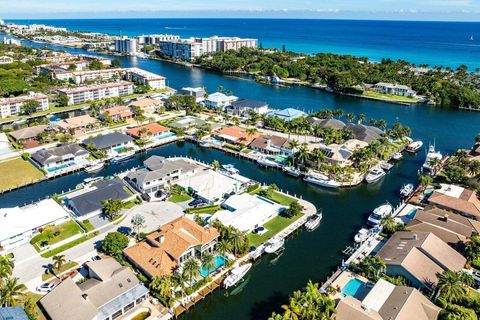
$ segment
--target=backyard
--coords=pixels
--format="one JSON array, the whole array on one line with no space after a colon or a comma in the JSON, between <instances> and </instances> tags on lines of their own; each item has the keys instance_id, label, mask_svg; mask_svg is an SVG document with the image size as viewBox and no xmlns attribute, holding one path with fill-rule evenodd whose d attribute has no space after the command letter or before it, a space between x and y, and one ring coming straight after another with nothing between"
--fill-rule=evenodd
<instances>
[{"instance_id":1,"label":"backyard","mask_svg":"<svg viewBox=\"0 0 480 320\"><path fill-rule=\"evenodd\" d=\"M269 221L263 226L267 231L262 234L251 233L247 235L250 245L257 247L262 244L275 235L281 231L300 218L303 214L298 215L291 218L287 218L282 216L278 216Z\"/></svg>"},{"instance_id":2,"label":"backyard","mask_svg":"<svg viewBox=\"0 0 480 320\"><path fill-rule=\"evenodd\" d=\"M384 100L389 101L396 101L410 103L416 103L418 100L416 98L408 97L393 95L383 94L371 91L363 91L363 96L369 97L371 98Z\"/></svg>"},{"instance_id":3,"label":"backyard","mask_svg":"<svg viewBox=\"0 0 480 320\"><path fill-rule=\"evenodd\" d=\"M2 177L0 180L0 191L8 190L15 187L32 182L37 181L43 178L44 174L29 162L19 158L16 159L0 162L0 172L2 173Z\"/></svg>"}]
</instances>

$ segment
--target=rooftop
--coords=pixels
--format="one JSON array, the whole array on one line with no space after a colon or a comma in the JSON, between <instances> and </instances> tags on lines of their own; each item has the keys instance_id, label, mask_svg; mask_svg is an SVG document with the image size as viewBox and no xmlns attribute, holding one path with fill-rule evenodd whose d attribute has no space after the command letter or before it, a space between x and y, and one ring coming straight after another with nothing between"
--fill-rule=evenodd
<instances>
[{"instance_id":1,"label":"rooftop","mask_svg":"<svg viewBox=\"0 0 480 320\"><path fill-rule=\"evenodd\" d=\"M86 127L97 123L99 121L87 114L79 116L65 119L58 122L57 125L64 129L74 129Z\"/></svg>"},{"instance_id":2,"label":"rooftop","mask_svg":"<svg viewBox=\"0 0 480 320\"><path fill-rule=\"evenodd\" d=\"M256 138L262 134L258 132L256 132L250 135L247 133L246 129L235 126L231 126L229 127L225 127L217 131L215 134L216 135L226 140L236 143L241 143L247 145L248 145Z\"/></svg>"},{"instance_id":3,"label":"rooftop","mask_svg":"<svg viewBox=\"0 0 480 320\"><path fill-rule=\"evenodd\" d=\"M163 126L156 123L153 123L145 125L129 129L125 132L129 135L135 138L140 138L147 137L150 135L155 135L169 131L169 129L168 128Z\"/></svg>"},{"instance_id":4,"label":"rooftop","mask_svg":"<svg viewBox=\"0 0 480 320\"><path fill-rule=\"evenodd\" d=\"M114 146L119 145L133 141L133 138L125 134L118 132L114 132L108 134L95 137L84 140L83 143L85 145L94 144L97 149L101 150L110 148Z\"/></svg>"},{"instance_id":5,"label":"rooftop","mask_svg":"<svg viewBox=\"0 0 480 320\"><path fill-rule=\"evenodd\" d=\"M29 127L22 129L17 130L9 133L15 140L29 139L37 137L39 134L47 130L48 126L46 125L39 125L37 126Z\"/></svg>"},{"instance_id":6,"label":"rooftop","mask_svg":"<svg viewBox=\"0 0 480 320\"><path fill-rule=\"evenodd\" d=\"M76 157L79 156L89 154L87 150L81 147L77 144L69 144L51 149L42 149L38 151L31 155L31 158L38 163L43 166L50 163L54 163L62 160L66 158Z\"/></svg>"},{"instance_id":7,"label":"rooftop","mask_svg":"<svg viewBox=\"0 0 480 320\"><path fill-rule=\"evenodd\" d=\"M234 102L230 105L234 108L241 109L247 108L250 109L257 109L262 108L267 106L268 108L268 103L264 101L260 101L248 99L242 99Z\"/></svg>"},{"instance_id":8,"label":"rooftop","mask_svg":"<svg viewBox=\"0 0 480 320\"><path fill-rule=\"evenodd\" d=\"M465 188L453 185L442 185L441 189L435 190L432 194L428 199L429 203L440 206L444 208L453 210L467 215L477 217L475 218L480 219L480 201L478 198L477 192L472 190L466 189Z\"/></svg>"},{"instance_id":9,"label":"rooftop","mask_svg":"<svg viewBox=\"0 0 480 320\"><path fill-rule=\"evenodd\" d=\"M286 121L289 121L296 118L303 117L307 115L306 113L300 110L292 108L285 108L287 109L279 110L273 110L266 115L270 116L274 116Z\"/></svg>"}]
</instances>

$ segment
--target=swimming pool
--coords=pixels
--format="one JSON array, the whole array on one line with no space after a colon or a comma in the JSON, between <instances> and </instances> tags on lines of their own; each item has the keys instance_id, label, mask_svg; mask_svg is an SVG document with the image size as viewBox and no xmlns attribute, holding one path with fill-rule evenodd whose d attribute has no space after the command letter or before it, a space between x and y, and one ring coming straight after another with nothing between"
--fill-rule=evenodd
<instances>
[{"instance_id":1,"label":"swimming pool","mask_svg":"<svg viewBox=\"0 0 480 320\"><path fill-rule=\"evenodd\" d=\"M117 153L121 153L127 148L123 147L120 147L112 149Z\"/></svg>"},{"instance_id":2,"label":"swimming pool","mask_svg":"<svg viewBox=\"0 0 480 320\"><path fill-rule=\"evenodd\" d=\"M69 163L65 164L58 166L50 168L49 168L46 170L50 173L63 169L64 169L74 164L72 163Z\"/></svg>"},{"instance_id":3,"label":"swimming pool","mask_svg":"<svg viewBox=\"0 0 480 320\"><path fill-rule=\"evenodd\" d=\"M176 134L172 132L168 132L170 133L167 133L163 135L157 136L156 139L158 140L162 140L174 137L176 136Z\"/></svg>"},{"instance_id":4,"label":"swimming pool","mask_svg":"<svg viewBox=\"0 0 480 320\"><path fill-rule=\"evenodd\" d=\"M212 270L211 268L210 273L210 274L225 265L226 260L222 255L221 257L220 255L215 257L215 263L216 267ZM200 273L203 279L209 275L208 270L207 270L202 266L200 270Z\"/></svg>"},{"instance_id":5,"label":"swimming pool","mask_svg":"<svg viewBox=\"0 0 480 320\"><path fill-rule=\"evenodd\" d=\"M363 294L365 292L366 288L366 284L362 281L356 278L354 278L349 280L347 284L343 287L342 291L342 295L345 297L350 296L357 298Z\"/></svg>"},{"instance_id":6,"label":"swimming pool","mask_svg":"<svg viewBox=\"0 0 480 320\"><path fill-rule=\"evenodd\" d=\"M418 209L414 209L410 210L406 216L409 219L413 219L415 217L417 210Z\"/></svg>"}]
</instances>

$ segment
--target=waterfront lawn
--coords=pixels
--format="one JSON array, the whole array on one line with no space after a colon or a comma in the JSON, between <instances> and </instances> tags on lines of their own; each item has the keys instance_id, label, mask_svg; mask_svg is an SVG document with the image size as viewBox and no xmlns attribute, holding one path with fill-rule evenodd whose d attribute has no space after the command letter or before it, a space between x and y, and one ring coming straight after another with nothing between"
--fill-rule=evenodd
<instances>
[{"instance_id":1,"label":"waterfront lawn","mask_svg":"<svg viewBox=\"0 0 480 320\"><path fill-rule=\"evenodd\" d=\"M267 198L273 201L285 206L289 206L292 202L296 201L295 199L289 196L288 196L276 191L274 191L268 195Z\"/></svg>"},{"instance_id":2,"label":"waterfront lawn","mask_svg":"<svg viewBox=\"0 0 480 320\"><path fill-rule=\"evenodd\" d=\"M44 174L28 161L26 161L20 158L16 158L16 159L0 162L0 171L1 175L0 184L0 190L8 190L17 186L37 181L43 178Z\"/></svg>"},{"instance_id":3,"label":"waterfront lawn","mask_svg":"<svg viewBox=\"0 0 480 320\"><path fill-rule=\"evenodd\" d=\"M45 228L43 232L33 237L30 242L37 250L41 247L47 245L52 245L82 232L82 230L78 224L74 221L68 221L57 226L50 226Z\"/></svg>"},{"instance_id":4,"label":"waterfront lawn","mask_svg":"<svg viewBox=\"0 0 480 320\"><path fill-rule=\"evenodd\" d=\"M397 101L411 103L416 103L417 99L416 98L408 97L393 95L383 94L371 91L363 91L363 96L379 99L387 101Z\"/></svg>"},{"instance_id":5,"label":"waterfront lawn","mask_svg":"<svg viewBox=\"0 0 480 320\"><path fill-rule=\"evenodd\" d=\"M58 271L56 268L53 268L53 270L49 271L48 270L43 274L42 275L42 281L46 281L54 277L55 276L60 274L78 265L78 263L77 263L73 261L65 263Z\"/></svg>"},{"instance_id":6,"label":"waterfront lawn","mask_svg":"<svg viewBox=\"0 0 480 320\"><path fill-rule=\"evenodd\" d=\"M287 218L282 216L278 216L269 221L263 226L267 231L262 234L249 233L247 236L249 240L250 245L257 247L259 246L275 235L283 230L291 224L300 218L303 214L298 215L291 218Z\"/></svg>"},{"instance_id":7,"label":"waterfront lawn","mask_svg":"<svg viewBox=\"0 0 480 320\"><path fill-rule=\"evenodd\" d=\"M184 193L186 194L174 194L171 196L170 196L168 200L171 202L176 203L184 202L190 200L191 198L188 194Z\"/></svg>"}]
</instances>

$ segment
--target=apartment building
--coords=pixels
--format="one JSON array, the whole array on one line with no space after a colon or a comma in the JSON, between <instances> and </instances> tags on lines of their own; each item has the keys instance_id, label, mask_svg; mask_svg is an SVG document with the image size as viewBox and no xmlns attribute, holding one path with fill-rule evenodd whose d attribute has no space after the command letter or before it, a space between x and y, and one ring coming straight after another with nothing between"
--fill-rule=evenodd
<instances>
[{"instance_id":1,"label":"apartment building","mask_svg":"<svg viewBox=\"0 0 480 320\"><path fill-rule=\"evenodd\" d=\"M154 89L164 89L166 86L166 78L160 75L138 68L130 68L126 70L125 79L132 82L139 83L142 85L147 85Z\"/></svg>"},{"instance_id":2,"label":"apartment building","mask_svg":"<svg viewBox=\"0 0 480 320\"><path fill-rule=\"evenodd\" d=\"M80 104L91 101L97 101L102 99L118 97L133 94L134 86L132 82L124 81L120 81L118 82L114 82L96 85L80 87L78 88L67 88L58 90L59 95L68 97L68 105Z\"/></svg>"},{"instance_id":3,"label":"apartment building","mask_svg":"<svg viewBox=\"0 0 480 320\"><path fill-rule=\"evenodd\" d=\"M121 37L120 39L116 39L114 42L115 46L115 51L131 55L135 55L137 53L138 49L138 43L137 39L133 39L126 37Z\"/></svg>"},{"instance_id":4,"label":"apartment building","mask_svg":"<svg viewBox=\"0 0 480 320\"><path fill-rule=\"evenodd\" d=\"M180 36L176 35L162 34L153 34L149 35L140 35L135 38L138 42L138 44L157 44L161 41L172 41L179 40Z\"/></svg>"},{"instance_id":5,"label":"apartment building","mask_svg":"<svg viewBox=\"0 0 480 320\"><path fill-rule=\"evenodd\" d=\"M37 109L37 111L43 111L48 110L49 106L48 96L40 93L35 93L31 92L27 95L10 98L0 98L0 118L6 118L10 116L15 116L21 114L23 104L28 101L33 100L37 101L41 104Z\"/></svg>"}]
</instances>

